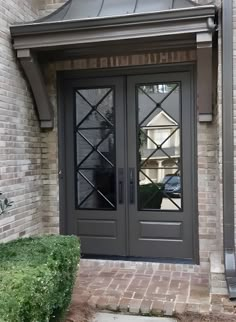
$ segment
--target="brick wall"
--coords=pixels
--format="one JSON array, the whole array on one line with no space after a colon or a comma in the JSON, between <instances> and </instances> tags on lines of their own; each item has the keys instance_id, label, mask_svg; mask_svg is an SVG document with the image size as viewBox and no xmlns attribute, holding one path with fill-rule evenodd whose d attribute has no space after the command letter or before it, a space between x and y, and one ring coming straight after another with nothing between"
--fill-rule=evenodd
<instances>
[{"instance_id":1,"label":"brick wall","mask_svg":"<svg viewBox=\"0 0 236 322\"><path fill-rule=\"evenodd\" d=\"M59 173L58 164L58 134L57 127L54 127L53 131L45 132L41 132L42 159L42 169L43 191L42 217L44 228L45 233L59 233L59 192L58 171ZM56 88L54 85L56 82L56 75L53 71L51 67L49 67L45 76L46 81L49 95L52 103L54 107L55 119L55 124L57 124L57 99Z\"/></svg>"},{"instance_id":2,"label":"brick wall","mask_svg":"<svg viewBox=\"0 0 236 322\"><path fill-rule=\"evenodd\" d=\"M14 201L14 205L9 214L0 217L0 239L5 241L22 236L40 233L42 229L40 210L41 192L41 161L40 132L31 94L28 86L20 69L14 53L12 49L9 29L9 25L19 22L35 19L38 15L36 4L37 0L0 0L0 191L4 192L10 199Z\"/></svg>"},{"instance_id":3,"label":"brick wall","mask_svg":"<svg viewBox=\"0 0 236 322\"><path fill-rule=\"evenodd\" d=\"M217 205L216 200L218 199L217 188L218 183L217 154L217 148L216 144L217 140L217 125L215 120L213 124L198 123L198 134L197 138L198 152L198 199L199 221L199 234L200 254L201 264L208 265L211 251L217 251L219 246L218 239L217 229L216 225L217 221Z\"/></svg>"},{"instance_id":4,"label":"brick wall","mask_svg":"<svg viewBox=\"0 0 236 322\"><path fill-rule=\"evenodd\" d=\"M221 60L222 54L222 50L221 43L222 45L221 32L221 19L219 19L219 23L218 46L218 57L217 80L217 101L215 105L215 118L217 129L217 142L216 146L217 158L217 181L218 183L216 188L217 192L217 201L216 199L217 207L217 221L216 223L218 239L217 240L218 244L218 248L222 253L223 249L223 190L222 179L223 181L222 174L222 65ZM221 0L216 0L215 2L217 6L221 6Z\"/></svg>"}]
</instances>

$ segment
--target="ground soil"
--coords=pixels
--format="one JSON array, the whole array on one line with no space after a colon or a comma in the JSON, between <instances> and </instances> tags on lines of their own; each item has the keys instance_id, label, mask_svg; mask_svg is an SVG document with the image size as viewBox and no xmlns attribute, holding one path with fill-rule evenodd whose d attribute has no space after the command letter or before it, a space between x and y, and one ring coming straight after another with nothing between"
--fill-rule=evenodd
<instances>
[{"instance_id":1,"label":"ground soil","mask_svg":"<svg viewBox=\"0 0 236 322\"><path fill-rule=\"evenodd\" d=\"M68 313L65 322L91 322L95 314L95 309L90 306L86 303L81 303L77 304L73 302L68 311ZM207 315L203 315L192 313L187 313L180 315L176 316L176 317L179 322L236 322L236 315L219 315L213 314Z\"/></svg>"},{"instance_id":2,"label":"ground soil","mask_svg":"<svg viewBox=\"0 0 236 322\"><path fill-rule=\"evenodd\" d=\"M185 314L177 316L178 320L182 322L236 322L236 315L218 315L214 314L208 315L204 315L189 313L185 313Z\"/></svg>"},{"instance_id":3,"label":"ground soil","mask_svg":"<svg viewBox=\"0 0 236 322\"><path fill-rule=\"evenodd\" d=\"M81 304L72 303L67 314L65 322L91 322L93 317L95 314L95 310L90 306L86 303Z\"/></svg>"}]
</instances>

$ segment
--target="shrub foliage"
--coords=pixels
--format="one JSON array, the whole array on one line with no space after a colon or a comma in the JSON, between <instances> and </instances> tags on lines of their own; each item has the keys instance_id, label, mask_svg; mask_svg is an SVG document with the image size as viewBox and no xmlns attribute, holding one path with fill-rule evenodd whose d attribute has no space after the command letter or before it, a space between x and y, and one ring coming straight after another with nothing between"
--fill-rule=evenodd
<instances>
[{"instance_id":1,"label":"shrub foliage","mask_svg":"<svg viewBox=\"0 0 236 322\"><path fill-rule=\"evenodd\" d=\"M72 291L76 276L77 266L80 254L79 242L76 237L54 236L41 237L22 239L0 245L0 322L38 322L59 321L65 312L70 302Z\"/></svg>"}]
</instances>

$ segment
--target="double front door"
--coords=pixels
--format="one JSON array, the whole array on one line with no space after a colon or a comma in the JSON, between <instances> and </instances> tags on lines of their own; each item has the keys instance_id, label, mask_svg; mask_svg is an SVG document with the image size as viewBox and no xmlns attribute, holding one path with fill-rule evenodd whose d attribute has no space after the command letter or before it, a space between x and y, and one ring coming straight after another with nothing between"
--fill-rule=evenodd
<instances>
[{"instance_id":1,"label":"double front door","mask_svg":"<svg viewBox=\"0 0 236 322\"><path fill-rule=\"evenodd\" d=\"M107 255L133 257L189 259L193 259L194 249L193 173L193 142L192 135L194 122L192 108L191 79L189 72L179 72L146 75L69 79L65 85L64 115L65 155L65 178L64 182L66 205L65 209L66 233L79 235L81 242L82 253L93 255Z\"/></svg>"}]
</instances>

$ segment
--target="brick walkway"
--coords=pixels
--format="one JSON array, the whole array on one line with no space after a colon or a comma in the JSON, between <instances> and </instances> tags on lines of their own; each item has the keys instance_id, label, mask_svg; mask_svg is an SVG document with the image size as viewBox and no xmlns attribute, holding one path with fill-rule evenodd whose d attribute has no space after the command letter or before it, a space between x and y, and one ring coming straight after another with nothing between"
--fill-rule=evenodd
<instances>
[{"instance_id":1,"label":"brick walkway","mask_svg":"<svg viewBox=\"0 0 236 322\"><path fill-rule=\"evenodd\" d=\"M100 310L120 311L133 313L135 314L172 315L175 313L182 313L186 311L205 313L234 313L236 310L236 302L231 302L224 296L217 296L209 295L208 284L209 277L207 273L199 273L199 266L154 263L90 260L82 259L80 265L78 277L74 291L73 300L74 304L88 303L92 306Z\"/></svg>"}]
</instances>

